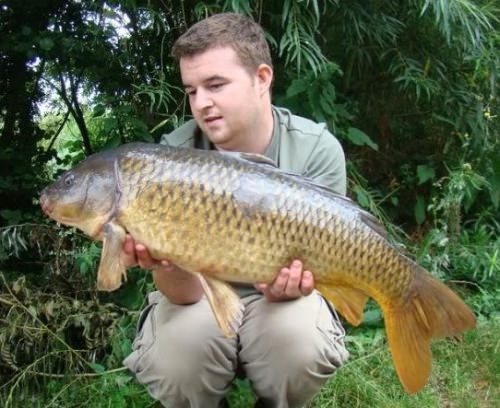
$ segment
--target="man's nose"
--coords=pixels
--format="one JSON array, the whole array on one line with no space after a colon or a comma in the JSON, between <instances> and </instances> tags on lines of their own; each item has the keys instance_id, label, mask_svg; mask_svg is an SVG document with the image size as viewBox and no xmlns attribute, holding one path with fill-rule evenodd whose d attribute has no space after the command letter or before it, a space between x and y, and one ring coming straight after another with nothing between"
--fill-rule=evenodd
<instances>
[{"instance_id":1,"label":"man's nose","mask_svg":"<svg viewBox=\"0 0 500 408\"><path fill-rule=\"evenodd\" d=\"M213 101L210 95L205 90L201 89L199 89L194 96L191 101L192 107L197 110L200 111L209 107L213 106Z\"/></svg>"}]
</instances>

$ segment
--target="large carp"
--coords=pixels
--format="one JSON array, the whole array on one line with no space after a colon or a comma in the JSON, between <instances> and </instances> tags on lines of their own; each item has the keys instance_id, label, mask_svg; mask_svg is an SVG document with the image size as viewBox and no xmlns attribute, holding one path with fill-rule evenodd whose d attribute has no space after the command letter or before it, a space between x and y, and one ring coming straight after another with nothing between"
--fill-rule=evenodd
<instances>
[{"instance_id":1,"label":"large carp","mask_svg":"<svg viewBox=\"0 0 500 408\"><path fill-rule=\"evenodd\" d=\"M98 276L98 289L113 290L120 287L125 271L119 257L127 231L139 243L144 244L155 258L167 259L199 277L218 323L226 336L234 335L241 313L240 300L225 281L254 283L273 281L279 270L294 259L301 259L305 268L313 272L316 287L351 324L358 325L362 320L363 310L368 296L376 300L383 311L388 339L397 373L407 392L414 393L424 386L429 376L431 363L430 339L457 335L475 326L475 316L458 296L388 242L383 229L374 217L349 200L310 180L281 171L263 156L240 153L224 153L170 147L153 144L128 144L115 149L94 154L64 174L41 194L41 207L52 218L64 224L77 227L93 238L104 241Z\"/></svg>"}]
</instances>

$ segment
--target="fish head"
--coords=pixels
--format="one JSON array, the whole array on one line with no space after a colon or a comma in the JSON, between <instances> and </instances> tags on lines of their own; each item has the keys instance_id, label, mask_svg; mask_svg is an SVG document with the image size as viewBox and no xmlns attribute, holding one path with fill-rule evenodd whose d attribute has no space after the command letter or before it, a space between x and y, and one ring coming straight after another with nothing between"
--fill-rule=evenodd
<instances>
[{"instance_id":1,"label":"fish head","mask_svg":"<svg viewBox=\"0 0 500 408\"><path fill-rule=\"evenodd\" d=\"M53 183L45 188L40 195L40 202L42 209L49 217L62 224L76 227L95 239L100 239L102 227L110 218L114 212L116 199L116 179L114 170L115 156L107 151L90 156L75 167L65 172Z\"/></svg>"}]
</instances>

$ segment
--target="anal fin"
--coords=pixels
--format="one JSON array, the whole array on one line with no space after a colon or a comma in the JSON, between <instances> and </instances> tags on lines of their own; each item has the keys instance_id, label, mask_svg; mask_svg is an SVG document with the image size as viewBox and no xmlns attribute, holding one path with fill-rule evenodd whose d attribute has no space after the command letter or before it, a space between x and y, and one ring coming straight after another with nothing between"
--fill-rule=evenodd
<instances>
[{"instance_id":1,"label":"anal fin","mask_svg":"<svg viewBox=\"0 0 500 408\"><path fill-rule=\"evenodd\" d=\"M206 296L213 312L216 320L224 335L229 338L234 338L241 324L243 316L243 306L238 296L228 284L220 280L206 277L199 273L197 273Z\"/></svg>"},{"instance_id":2,"label":"anal fin","mask_svg":"<svg viewBox=\"0 0 500 408\"><path fill-rule=\"evenodd\" d=\"M315 286L322 294L326 298L332 303L337 311L351 324L355 326L359 325L363 319L363 313L368 297L363 291L351 287L343 286L332 286L325 284L321 284L317 283Z\"/></svg>"}]
</instances>

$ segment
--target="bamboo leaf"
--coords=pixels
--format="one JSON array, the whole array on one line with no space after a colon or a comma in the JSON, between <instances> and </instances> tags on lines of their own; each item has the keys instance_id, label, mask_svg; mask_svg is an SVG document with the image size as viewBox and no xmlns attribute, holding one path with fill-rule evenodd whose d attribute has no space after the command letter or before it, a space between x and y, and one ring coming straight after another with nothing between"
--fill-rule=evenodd
<instances>
[{"instance_id":1,"label":"bamboo leaf","mask_svg":"<svg viewBox=\"0 0 500 408\"><path fill-rule=\"evenodd\" d=\"M347 138L353 143L360 146L366 145L370 147L374 150L378 150L378 145L365 133L358 129L353 127L349 127L347 133Z\"/></svg>"}]
</instances>

